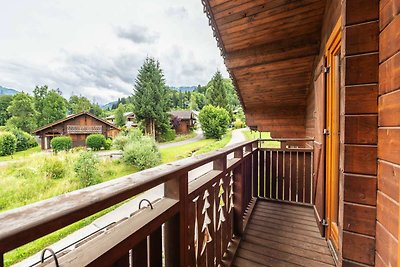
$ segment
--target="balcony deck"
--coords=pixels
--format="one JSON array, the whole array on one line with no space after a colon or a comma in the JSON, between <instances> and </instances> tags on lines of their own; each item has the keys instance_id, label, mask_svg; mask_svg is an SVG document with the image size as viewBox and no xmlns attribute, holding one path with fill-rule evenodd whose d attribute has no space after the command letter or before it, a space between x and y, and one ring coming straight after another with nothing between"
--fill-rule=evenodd
<instances>
[{"instance_id":1,"label":"balcony deck","mask_svg":"<svg viewBox=\"0 0 400 267\"><path fill-rule=\"evenodd\" d=\"M254 208L239 246L233 266L242 267L252 266L256 267L261 266L303 266L314 267L335 266L334 262L326 242L320 235L314 217L312 208L290 204L280 203L269 201L258 200Z\"/></svg>"}]
</instances>

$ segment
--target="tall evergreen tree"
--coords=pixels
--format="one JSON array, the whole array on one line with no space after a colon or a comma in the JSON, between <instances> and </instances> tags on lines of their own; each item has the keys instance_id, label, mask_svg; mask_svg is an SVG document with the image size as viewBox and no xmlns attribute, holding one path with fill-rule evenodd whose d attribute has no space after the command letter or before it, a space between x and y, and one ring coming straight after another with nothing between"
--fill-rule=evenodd
<instances>
[{"instance_id":1,"label":"tall evergreen tree","mask_svg":"<svg viewBox=\"0 0 400 267\"><path fill-rule=\"evenodd\" d=\"M34 106L34 102L32 97L25 93L17 93L14 97L10 105L7 109L11 116L11 118L6 122L7 126L18 128L24 131L29 132L33 131L37 127L36 120L37 113Z\"/></svg>"},{"instance_id":2,"label":"tall evergreen tree","mask_svg":"<svg viewBox=\"0 0 400 267\"><path fill-rule=\"evenodd\" d=\"M122 103L120 103L114 113L115 119L115 125L118 125L116 126L121 127L125 125L126 121L124 115L124 107Z\"/></svg>"},{"instance_id":3,"label":"tall evergreen tree","mask_svg":"<svg viewBox=\"0 0 400 267\"><path fill-rule=\"evenodd\" d=\"M1 95L0 98L0 126L4 126L6 122L11 116L7 110L7 109L10 105L13 99L13 96L9 95Z\"/></svg>"},{"instance_id":4,"label":"tall evergreen tree","mask_svg":"<svg viewBox=\"0 0 400 267\"><path fill-rule=\"evenodd\" d=\"M207 104L210 104L214 106L218 106L226 109L228 104L227 94L226 93L226 89L224 85L223 78L220 72L218 71L217 71L210 82L206 92L207 102Z\"/></svg>"},{"instance_id":5,"label":"tall evergreen tree","mask_svg":"<svg viewBox=\"0 0 400 267\"><path fill-rule=\"evenodd\" d=\"M158 134L165 133L170 128L169 117L167 113L170 107L170 100L168 90L165 84L163 72L158 61L153 58L147 58L140 69L134 85L134 92L133 96L134 112L138 120L144 123L146 133L155 137Z\"/></svg>"}]
</instances>

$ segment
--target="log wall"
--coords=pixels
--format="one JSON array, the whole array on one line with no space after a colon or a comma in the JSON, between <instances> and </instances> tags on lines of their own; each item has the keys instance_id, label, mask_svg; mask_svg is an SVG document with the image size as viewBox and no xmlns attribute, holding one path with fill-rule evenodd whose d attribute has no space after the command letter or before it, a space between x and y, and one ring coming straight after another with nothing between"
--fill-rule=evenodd
<instances>
[{"instance_id":1,"label":"log wall","mask_svg":"<svg viewBox=\"0 0 400 267\"><path fill-rule=\"evenodd\" d=\"M380 43L379 64L379 118L378 141L378 180L377 203L376 242L376 266L398 266L398 256L399 198L400 158L400 54L400 1L396 0L380 0L379 13L380 18L379 25L379 39Z\"/></svg>"}]
</instances>

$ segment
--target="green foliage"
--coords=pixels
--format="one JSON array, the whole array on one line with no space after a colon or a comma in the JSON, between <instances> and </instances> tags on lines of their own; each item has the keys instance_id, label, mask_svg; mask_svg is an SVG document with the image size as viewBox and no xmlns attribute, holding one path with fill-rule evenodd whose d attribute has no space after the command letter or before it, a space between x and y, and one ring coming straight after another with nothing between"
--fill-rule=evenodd
<instances>
[{"instance_id":1,"label":"green foliage","mask_svg":"<svg viewBox=\"0 0 400 267\"><path fill-rule=\"evenodd\" d=\"M200 110L204 107L206 103L206 99L205 95L197 92L192 92L190 100L189 108L192 110Z\"/></svg>"},{"instance_id":2,"label":"green foliage","mask_svg":"<svg viewBox=\"0 0 400 267\"><path fill-rule=\"evenodd\" d=\"M220 139L226 132L228 127L229 121L229 115L227 111L223 108L219 107L215 107L211 105L207 105L200 111L199 118L204 134L206 138L211 138Z\"/></svg>"},{"instance_id":3,"label":"green foliage","mask_svg":"<svg viewBox=\"0 0 400 267\"><path fill-rule=\"evenodd\" d=\"M227 109L228 103L227 99L226 88L224 84L222 75L218 70L214 75L210 82L206 92L207 100L207 104L209 104L217 107L221 107Z\"/></svg>"},{"instance_id":4,"label":"green foliage","mask_svg":"<svg viewBox=\"0 0 400 267\"><path fill-rule=\"evenodd\" d=\"M104 112L102 108L96 103L93 103L91 106L90 113L91 113L98 117L102 117Z\"/></svg>"},{"instance_id":5,"label":"green foliage","mask_svg":"<svg viewBox=\"0 0 400 267\"><path fill-rule=\"evenodd\" d=\"M174 129L168 129L166 132L160 135L159 140L161 142L168 142L173 141L176 137L176 133Z\"/></svg>"},{"instance_id":6,"label":"green foliage","mask_svg":"<svg viewBox=\"0 0 400 267\"><path fill-rule=\"evenodd\" d=\"M130 131L125 133L123 132L114 138L112 145L112 147L119 150L123 150L126 145L131 142L139 141L141 140L143 136L142 132L138 129L131 129Z\"/></svg>"},{"instance_id":7,"label":"green foliage","mask_svg":"<svg viewBox=\"0 0 400 267\"><path fill-rule=\"evenodd\" d=\"M12 133L8 132L0 132L0 156L5 156L14 154L16 150L17 139L16 138Z\"/></svg>"},{"instance_id":8,"label":"green foliage","mask_svg":"<svg viewBox=\"0 0 400 267\"><path fill-rule=\"evenodd\" d=\"M36 123L37 111L35 110L33 98L25 93L17 93L14 97L10 105L7 110L12 117L7 121L7 126L13 128L18 128L26 132L30 132L34 130L37 125Z\"/></svg>"},{"instance_id":9,"label":"green foliage","mask_svg":"<svg viewBox=\"0 0 400 267\"><path fill-rule=\"evenodd\" d=\"M66 169L64 163L61 159L54 157L48 157L44 162L42 166L42 169L46 176L47 177L53 179L59 179L64 178L66 171Z\"/></svg>"},{"instance_id":10,"label":"green foliage","mask_svg":"<svg viewBox=\"0 0 400 267\"><path fill-rule=\"evenodd\" d=\"M71 137L67 136L60 136L58 137L54 137L51 141L51 146L54 152L67 151L71 149L72 145L72 141Z\"/></svg>"},{"instance_id":11,"label":"green foliage","mask_svg":"<svg viewBox=\"0 0 400 267\"><path fill-rule=\"evenodd\" d=\"M88 186L93 185L98 183L99 181L97 170L97 165L98 167L99 162L98 158L92 153L94 152L87 151L86 152L82 152L79 156L74 165L74 169L78 178L79 178L80 182L82 186Z\"/></svg>"},{"instance_id":12,"label":"green foliage","mask_svg":"<svg viewBox=\"0 0 400 267\"><path fill-rule=\"evenodd\" d=\"M123 104L119 104L117 109L116 109L114 113L115 119L114 123L119 127L120 127L124 126L126 122L126 118L124 116L124 108Z\"/></svg>"},{"instance_id":13,"label":"green foliage","mask_svg":"<svg viewBox=\"0 0 400 267\"><path fill-rule=\"evenodd\" d=\"M34 147L38 145L34 137L28 133L16 128L12 128L8 130L13 133L17 140L16 147L16 151L24 151L30 148Z\"/></svg>"},{"instance_id":14,"label":"green foliage","mask_svg":"<svg viewBox=\"0 0 400 267\"><path fill-rule=\"evenodd\" d=\"M11 116L7 110L7 109L10 105L13 99L13 96L9 95L0 95L0 125L5 125L7 120L11 117Z\"/></svg>"},{"instance_id":15,"label":"green foliage","mask_svg":"<svg viewBox=\"0 0 400 267\"><path fill-rule=\"evenodd\" d=\"M86 139L86 145L93 150L97 151L101 149L101 148L105 146L106 139L104 135L102 134L90 134Z\"/></svg>"},{"instance_id":16,"label":"green foliage","mask_svg":"<svg viewBox=\"0 0 400 267\"><path fill-rule=\"evenodd\" d=\"M110 150L112 146L113 140L111 138L107 138L105 141L104 145L104 149L106 150Z\"/></svg>"},{"instance_id":17,"label":"green foliage","mask_svg":"<svg viewBox=\"0 0 400 267\"><path fill-rule=\"evenodd\" d=\"M147 58L140 69L134 86L134 94L132 99L134 106L134 112L138 121L142 122L145 125L146 133L155 136L156 133L160 134L166 132L166 130L170 128L169 119L167 112L170 107L170 100L168 90L166 86L163 72L158 61L152 58Z\"/></svg>"},{"instance_id":18,"label":"green foliage","mask_svg":"<svg viewBox=\"0 0 400 267\"><path fill-rule=\"evenodd\" d=\"M38 113L36 119L38 127L40 127L58 120L64 118L67 112L67 102L62 96L60 90L49 89L47 85L39 87L38 85L33 91L34 97L34 102L35 108Z\"/></svg>"},{"instance_id":19,"label":"green foliage","mask_svg":"<svg viewBox=\"0 0 400 267\"><path fill-rule=\"evenodd\" d=\"M147 136L138 141L134 141L129 143L124 147L123 156L124 161L128 164L131 164L135 166L140 170L142 170L153 167L161 163L161 155L156 144L152 138Z\"/></svg>"},{"instance_id":20,"label":"green foliage","mask_svg":"<svg viewBox=\"0 0 400 267\"><path fill-rule=\"evenodd\" d=\"M233 124L233 128L236 129L240 129L245 127L245 123L242 121L238 119L236 119L236 120Z\"/></svg>"},{"instance_id":21,"label":"green foliage","mask_svg":"<svg viewBox=\"0 0 400 267\"><path fill-rule=\"evenodd\" d=\"M70 97L69 102L69 109L70 113L75 114L79 113L84 111L89 112L92 106L92 105L89 100L86 97L82 96L78 96L74 95Z\"/></svg>"}]
</instances>

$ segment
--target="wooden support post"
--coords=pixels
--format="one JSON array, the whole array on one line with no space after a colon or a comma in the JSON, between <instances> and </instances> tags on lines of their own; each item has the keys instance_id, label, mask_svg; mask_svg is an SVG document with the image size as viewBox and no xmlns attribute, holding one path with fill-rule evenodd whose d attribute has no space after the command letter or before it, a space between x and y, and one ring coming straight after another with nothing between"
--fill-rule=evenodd
<instances>
[{"instance_id":1,"label":"wooden support post","mask_svg":"<svg viewBox=\"0 0 400 267\"><path fill-rule=\"evenodd\" d=\"M234 234L237 236L241 236L243 233L243 215L245 207L244 202L244 192L245 194L244 187L244 174L243 176L244 167L243 163L236 167L233 172L234 178L234 212Z\"/></svg>"},{"instance_id":2,"label":"wooden support post","mask_svg":"<svg viewBox=\"0 0 400 267\"><path fill-rule=\"evenodd\" d=\"M240 149L235 150L234 153L234 158L239 158L239 159L243 158L243 149L241 146Z\"/></svg>"},{"instance_id":3,"label":"wooden support post","mask_svg":"<svg viewBox=\"0 0 400 267\"><path fill-rule=\"evenodd\" d=\"M149 266L152 267L162 267L162 231L161 227L160 227L150 235L149 242Z\"/></svg>"},{"instance_id":4,"label":"wooden support post","mask_svg":"<svg viewBox=\"0 0 400 267\"><path fill-rule=\"evenodd\" d=\"M213 169L216 170L222 171L224 172L226 170L227 166L227 162L226 155L223 155L223 156L213 161Z\"/></svg>"},{"instance_id":5,"label":"wooden support post","mask_svg":"<svg viewBox=\"0 0 400 267\"><path fill-rule=\"evenodd\" d=\"M252 196L254 197L258 197L258 188L259 174L258 169L259 171L258 153L259 153L258 149L257 149L253 151L252 160Z\"/></svg>"},{"instance_id":6,"label":"wooden support post","mask_svg":"<svg viewBox=\"0 0 400 267\"><path fill-rule=\"evenodd\" d=\"M187 173L177 178L169 181L165 183L164 190L165 197L167 197L179 200L179 213L165 223L165 248L166 266L187 266L188 258L187 248L188 250L187 230L188 220L187 216L188 200L188 175Z\"/></svg>"},{"instance_id":7,"label":"wooden support post","mask_svg":"<svg viewBox=\"0 0 400 267\"><path fill-rule=\"evenodd\" d=\"M248 145L246 145L245 148L245 152L252 152L252 145L250 144Z\"/></svg>"},{"instance_id":8,"label":"wooden support post","mask_svg":"<svg viewBox=\"0 0 400 267\"><path fill-rule=\"evenodd\" d=\"M133 256L132 254L133 261L132 259L133 265L134 266L147 266L148 260L147 241L147 237L143 240L136 246L135 247L132 252Z\"/></svg>"}]
</instances>

